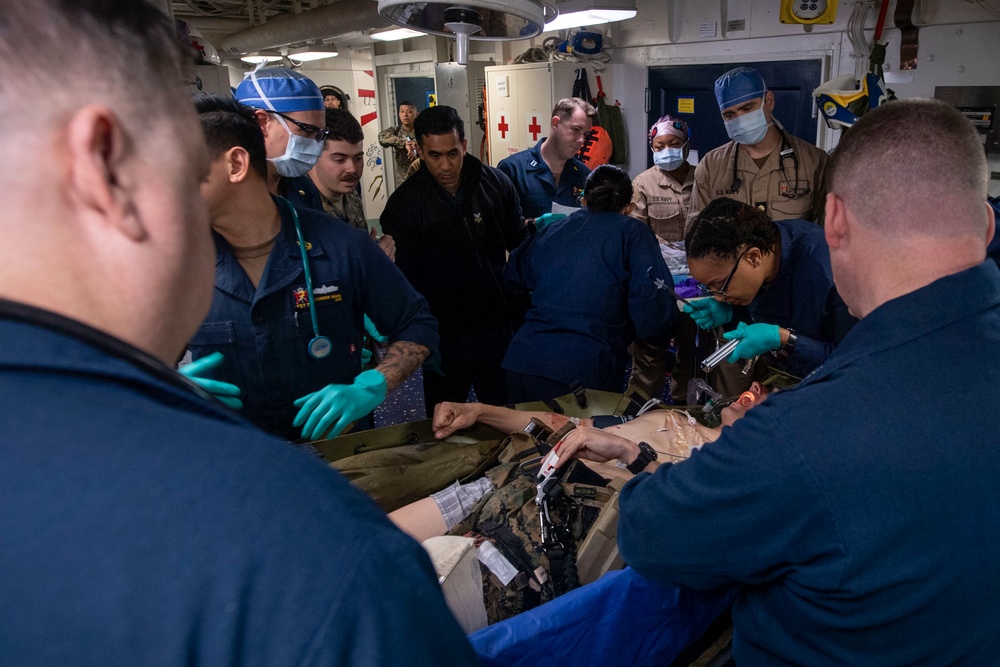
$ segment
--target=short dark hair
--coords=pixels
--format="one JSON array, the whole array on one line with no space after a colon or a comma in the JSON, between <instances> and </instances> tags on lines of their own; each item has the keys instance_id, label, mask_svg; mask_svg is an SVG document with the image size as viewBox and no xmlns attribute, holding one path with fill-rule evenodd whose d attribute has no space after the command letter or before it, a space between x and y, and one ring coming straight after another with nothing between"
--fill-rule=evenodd
<instances>
[{"instance_id":1,"label":"short dark hair","mask_svg":"<svg viewBox=\"0 0 1000 667\"><path fill-rule=\"evenodd\" d=\"M350 144L356 144L364 141L364 137L362 127L356 118L349 112L342 108L338 109L327 109L325 119L327 129L329 130L328 141L344 141Z\"/></svg>"},{"instance_id":2,"label":"short dark hair","mask_svg":"<svg viewBox=\"0 0 1000 667\"><path fill-rule=\"evenodd\" d=\"M244 148L249 154L251 168L263 178L267 179L266 148L262 131L253 110L232 98L202 93L196 93L193 98L201 123L209 153L213 160L223 152L237 146Z\"/></svg>"},{"instance_id":3,"label":"short dark hair","mask_svg":"<svg viewBox=\"0 0 1000 667\"><path fill-rule=\"evenodd\" d=\"M426 109L419 114L414 122L414 130L417 142L422 148L422 138L426 135L445 135L457 130L459 141L465 140L464 123L455 108L440 105Z\"/></svg>"},{"instance_id":4,"label":"short dark hair","mask_svg":"<svg viewBox=\"0 0 1000 667\"><path fill-rule=\"evenodd\" d=\"M414 107L414 109L416 109L415 105L411 102L407 100L405 100L398 103L397 107L397 111L403 106L407 106Z\"/></svg>"},{"instance_id":5,"label":"short dark hair","mask_svg":"<svg viewBox=\"0 0 1000 667\"><path fill-rule=\"evenodd\" d=\"M347 109L348 105L348 97L345 93L335 86L328 86L321 86L320 91L324 98L331 96L335 97L340 103L340 109Z\"/></svg>"},{"instance_id":6,"label":"short dark hair","mask_svg":"<svg viewBox=\"0 0 1000 667\"><path fill-rule=\"evenodd\" d=\"M948 103L929 99L912 99L889 102L867 113L843 135L826 168L827 190L840 198L863 225L891 236L902 236L915 233L941 237L982 234L983 209L987 195L988 169L982 140L969 120Z\"/></svg>"},{"instance_id":7,"label":"short dark hair","mask_svg":"<svg viewBox=\"0 0 1000 667\"><path fill-rule=\"evenodd\" d=\"M625 171L615 165L605 164L599 166L587 177L585 187L586 209L597 212L612 212L619 213L630 203L633 195L633 187L631 179Z\"/></svg>"},{"instance_id":8,"label":"short dark hair","mask_svg":"<svg viewBox=\"0 0 1000 667\"><path fill-rule=\"evenodd\" d=\"M557 116L563 120L570 118L575 112L578 109L583 111L587 117L594 121L597 117L597 112L593 105L581 98L571 97L559 100L555 105L552 111L552 116Z\"/></svg>"},{"instance_id":9,"label":"short dark hair","mask_svg":"<svg viewBox=\"0 0 1000 667\"><path fill-rule=\"evenodd\" d=\"M744 248L755 247L767 254L775 251L779 235L777 227L765 213L756 207L724 197L712 200L694 220L685 237L686 252L689 259L700 259L708 257L722 259L735 259Z\"/></svg>"},{"instance_id":10,"label":"short dark hair","mask_svg":"<svg viewBox=\"0 0 1000 667\"><path fill-rule=\"evenodd\" d=\"M182 82L193 74L194 52L181 44L175 27L160 10L146 2L133 0L34 0L30 2L4 2L0 15L0 105L4 110L0 122L0 132L29 109L38 118L63 112L64 108L77 108L81 100L113 99L117 112L129 115L121 120L137 137L148 128L151 112L167 118L178 101L186 96ZM44 90L61 92L60 96L46 95L43 101L38 92ZM70 42L74 49L72 57L62 55Z\"/></svg>"}]
</instances>

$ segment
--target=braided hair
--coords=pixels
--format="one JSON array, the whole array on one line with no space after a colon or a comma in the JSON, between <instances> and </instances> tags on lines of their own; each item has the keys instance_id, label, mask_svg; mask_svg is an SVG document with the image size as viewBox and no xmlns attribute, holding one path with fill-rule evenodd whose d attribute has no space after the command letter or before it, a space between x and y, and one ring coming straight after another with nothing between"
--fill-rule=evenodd
<instances>
[{"instance_id":1,"label":"braided hair","mask_svg":"<svg viewBox=\"0 0 1000 667\"><path fill-rule=\"evenodd\" d=\"M695 219L685 237L685 247L689 259L701 259L707 257L722 259L735 259L744 248L757 247L766 255L774 251L779 237L778 229L767 215L757 208L723 196L710 202Z\"/></svg>"}]
</instances>

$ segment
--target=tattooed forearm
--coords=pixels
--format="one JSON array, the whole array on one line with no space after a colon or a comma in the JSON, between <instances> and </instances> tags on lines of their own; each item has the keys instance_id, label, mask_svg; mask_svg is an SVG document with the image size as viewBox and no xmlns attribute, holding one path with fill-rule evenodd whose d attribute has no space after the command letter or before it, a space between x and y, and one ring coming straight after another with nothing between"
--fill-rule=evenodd
<instances>
[{"instance_id":1,"label":"tattooed forearm","mask_svg":"<svg viewBox=\"0 0 1000 667\"><path fill-rule=\"evenodd\" d=\"M389 345L381 363L375 368L385 376L388 391L392 391L405 381L423 362L430 355L430 350L426 347L416 343L405 341L396 341Z\"/></svg>"}]
</instances>

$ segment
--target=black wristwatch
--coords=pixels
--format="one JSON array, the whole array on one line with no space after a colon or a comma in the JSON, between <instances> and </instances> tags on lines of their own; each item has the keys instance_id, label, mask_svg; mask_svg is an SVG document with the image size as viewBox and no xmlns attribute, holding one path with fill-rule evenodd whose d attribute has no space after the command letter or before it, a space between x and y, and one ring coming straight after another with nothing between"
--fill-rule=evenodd
<instances>
[{"instance_id":1,"label":"black wristwatch","mask_svg":"<svg viewBox=\"0 0 1000 667\"><path fill-rule=\"evenodd\" d=\"M797 335L793 329L787 329L788 333L788 337L787 342L783 345L781 349L790 355L794 351L797 341Z\"/></svg>"},{"instance_id":2,"label":"black wristwatch","mask_svg":"<svg viewBox=\"0 0 1000 667\"><path fill-rule=\"evenodd\" d=\"M625 468L632 474L637 474L645 469L647 465L653 461L657 460L657 454L650 445L645 442L639 442L640 453L634 461Z\"/></svg>"}]
</instances>

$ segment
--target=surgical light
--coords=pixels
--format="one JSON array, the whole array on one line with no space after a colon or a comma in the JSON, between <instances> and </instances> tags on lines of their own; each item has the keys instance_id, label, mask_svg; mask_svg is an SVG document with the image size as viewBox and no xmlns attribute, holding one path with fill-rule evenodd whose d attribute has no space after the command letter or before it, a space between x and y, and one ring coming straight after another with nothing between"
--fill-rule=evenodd
<instances>
[{"instance_id":1,"label":"surgical light","mask_svg":"<svg viewBox=\"0 0 1000 667\"><path fill-rule=\"evenodd\" d=\"M456 61L462 65L467 61L469 40L504 41L528 39L540 33L546 21L554 19L556 12L552 6L540 0L465 0L456 4L455 0L420 2L409 0L378 0L378 13L386 20L396 25L423 33L455 38L457 42Z\"/></svg>"}]
</instances>

